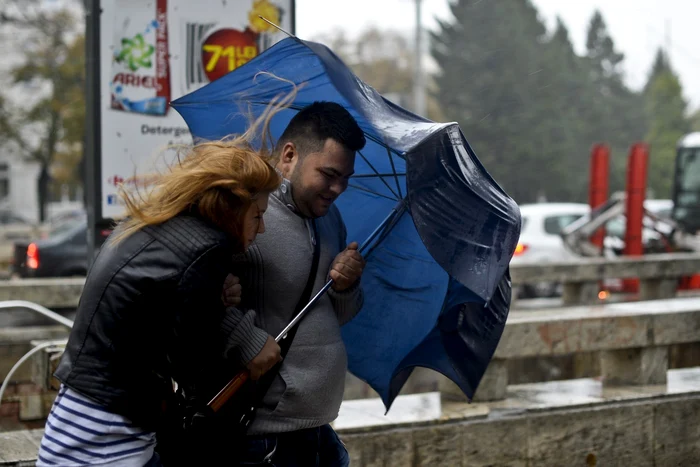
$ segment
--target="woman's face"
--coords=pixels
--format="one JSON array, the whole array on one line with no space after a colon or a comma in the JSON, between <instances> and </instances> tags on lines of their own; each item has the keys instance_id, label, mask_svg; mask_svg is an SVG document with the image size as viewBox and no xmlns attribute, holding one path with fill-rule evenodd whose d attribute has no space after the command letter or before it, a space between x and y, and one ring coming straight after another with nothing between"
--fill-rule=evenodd
<instances>
[{"instance_id":1,"label":"woman's face","mask_svg":"<svg viewBox=\"0 0 700 467\"><path fill-rule=\"evenodd\" d=\"M247 249L255 239L257 235L265 232L265 226L263 216L268 206L269 194L259 194L253 201L246 212L244 217L242 235L241 241L245 250Z\"/></svg>"}]
</instances>

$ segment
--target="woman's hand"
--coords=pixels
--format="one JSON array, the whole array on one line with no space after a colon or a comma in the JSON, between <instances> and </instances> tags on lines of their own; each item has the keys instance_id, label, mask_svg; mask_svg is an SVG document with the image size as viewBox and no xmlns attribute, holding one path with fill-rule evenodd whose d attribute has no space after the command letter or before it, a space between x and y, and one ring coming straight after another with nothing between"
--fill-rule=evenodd
<instances>
[{"instance_id":1,"label":"woman's hand","mask_svg":"<svg viewBox=\"0 0 700 467\"><path fill-rule=\"evenodd\" d=\"M229 273L225 279L223 286L222 297L221 297L223 304L227 307L232 306L236 306L240 305L241 301L242 289L239 278Z\"/></svg>"}]
</instances>

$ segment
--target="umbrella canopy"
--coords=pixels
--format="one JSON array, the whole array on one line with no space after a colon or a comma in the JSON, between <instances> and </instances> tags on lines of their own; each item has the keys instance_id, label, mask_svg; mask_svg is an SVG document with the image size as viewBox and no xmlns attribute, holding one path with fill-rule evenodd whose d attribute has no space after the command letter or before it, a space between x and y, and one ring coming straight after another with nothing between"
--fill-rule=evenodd
<instances>
[{"instance_id":1,"label":"umbrella canopy","mask_svg":"<svg viewBox=\"0 0 700 467\"><path fill-rule=\"evenodd\" d=\"M472 398L500 339L509 310L511 289L508 266L518 240L521 220L517 205L488 174L455 123L439 124L411 113L383 98L380 94L356 77L332 51L320 44L288 37L240 68L171 104L184 117L195 139L214 140L245 132L252 116L261 115L276 97L291 90L289 82L301 85L291 105L274 116L269 126L273 139L278 138L296 111L316 101L334 101L346 107L366 134L367 146L356 157L355 173L346 192L336 201L348 229L348 241L361 241L381 226L380 233L366 254L368 262L361 281L366 295L364 308L342 331L348 354L349 370L372 386L380 394L388 408L416 365L442 372Z\"/></svg>"}]
</instances>

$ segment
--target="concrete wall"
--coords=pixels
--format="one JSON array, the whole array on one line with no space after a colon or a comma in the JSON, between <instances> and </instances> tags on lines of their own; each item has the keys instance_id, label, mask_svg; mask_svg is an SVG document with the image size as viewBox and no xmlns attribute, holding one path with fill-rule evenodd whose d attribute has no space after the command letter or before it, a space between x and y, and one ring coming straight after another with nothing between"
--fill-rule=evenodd
<instances>
[{"instance_id":1,"label":"concrete wall","mask_svg":"<svg viewBox=\"0 0 700 467\"><path fill-rule=\"evenodd\" d=\"M572 410L550 410L500 418L496 417L473 421L453 421L407 428L360 430L341 432L341 437L348 447L353 467L458 466L595 466L700 466L700 395L678 397L652 398L639 402L599 404Z\"/></svg>"},{"instance_id":2,"label":"concrete wall","mask_svg":"<svg viewBox=\"0 0 700 467\"><path fill-rule=\"evenodd\" d=\"M552 409L467 421L458 419L399 428L380 428L340 431L341 438L348 448L352 467L503 466L519 467L532 466L691 466L700 465L700 394L693 395L650 397L639 401L595 404L574 409ZM41 437L41 430L0 433L0 466L33 466Z\"/></svg>"}]
</instances>

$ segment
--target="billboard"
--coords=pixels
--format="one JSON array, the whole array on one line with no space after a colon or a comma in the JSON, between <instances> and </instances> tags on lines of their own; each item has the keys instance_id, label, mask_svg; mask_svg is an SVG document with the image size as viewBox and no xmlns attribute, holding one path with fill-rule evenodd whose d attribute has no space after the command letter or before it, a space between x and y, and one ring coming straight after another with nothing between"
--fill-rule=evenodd
<instances>
[{"instance_id":1,"label":"billboard","mask_svg":"<svg viewBox=\"0 0 700 467\"><path fill-rule=\"evenodd\" d=\"M124 214L116 191L120 184L140 183L134 175L152 171L158 160L167 161L162 151L171 144L191 143L188 128L178 113L169 107L169 102L197 89L243 65L287 35L260 19L260 15L287 31L294 32L294 0L91 0L87 13L88 133L87 139L89 207L93 224L107 225L106 221Z\"/></svg>"}]
</instances>

